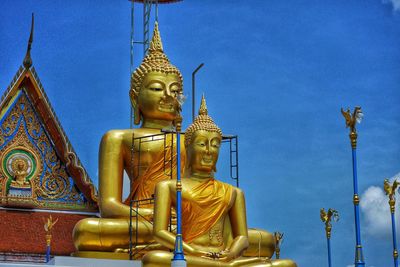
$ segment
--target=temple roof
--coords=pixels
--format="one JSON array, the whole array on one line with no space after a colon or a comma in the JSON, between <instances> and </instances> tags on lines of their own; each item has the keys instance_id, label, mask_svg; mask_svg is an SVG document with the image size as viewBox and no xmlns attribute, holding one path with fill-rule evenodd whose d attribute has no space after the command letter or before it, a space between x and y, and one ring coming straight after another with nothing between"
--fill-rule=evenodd
<instances>
[{"instance_id":1,"label":"temple roof","mask_svg":"<svg viewBox=\"0 0 400 267\"><path fill-rule=\"evenodd\" d=\"M15 99L20 91L23 90L30 100L42 124L49 136L57 155L64 164L67 171L74 181L76 185L85 197L92 205L97 206L98 193L94 185L87 172L80 161L57 117L44 90L30 58L30 48L32 41L33 26L32 28L28 46L27 55L25 56L24 63L18 70L7 89L0 100L0 119L4 114ZM30 62L26 63L29 56Z\"/></svg>"},{"instance_id":2,"label":"temple roof","mask_svg":"<svg viewBox=\"0 0 400 267\"><path fill-rule=\"evenodd\" d=\"M69 173L74 179L74 181L80 190L90 202L98 203L97 202L98 193L94 185L87 172L80 161L51 105L37 74L34 67L26 68L21 66L14 77L0 101L0 115L22 87L32 101L41 120L50 136L58 155L65 164Z\"/></svg>"}]
</instances>

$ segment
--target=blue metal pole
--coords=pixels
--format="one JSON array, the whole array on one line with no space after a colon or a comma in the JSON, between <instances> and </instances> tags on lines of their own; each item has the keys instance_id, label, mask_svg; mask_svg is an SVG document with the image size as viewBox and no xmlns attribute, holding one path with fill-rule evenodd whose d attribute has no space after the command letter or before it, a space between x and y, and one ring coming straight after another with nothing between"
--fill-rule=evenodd
<instances>
[{"instance_id":1,"label":"blue metal pole","mask_svg":"<svg viewBox=\"0 0 400 267\"><path fill-rule=\"evenodd\" d=\"M331 249L330 242L330 238L327 238L328 255L328 266L331 267Z\"/></svg>"},{"instance_id":2,"label":"blue metal pole","mask_svg":"<svg viewBox=\"0 0 400 267\"><path fill-rule=\"evenodd\" d=\"M177 127L177 164L177 170L176 193L176 203L177 229L175 243L174 256L171 263L171 266L176 267L186 267L186 261L184 257L183 246L182 234L181 225L181 215L182 217L181 210L181 193L182 187L180 170L181 172L180 149L180 127Z\"/></svg>"},{"instance_id":3,"label":"blue metal pole","mask_svg":"<svg viewBox=\"0 0 400 267\"><path fill-rule=\"evenodd\" d=\"M394 266L397 267L398 267L398 255L397 246L396 231L395 220L394 205L392 210L391 208L391 214L392 228L393 244L393 248Z\"/></svg>"},{"instance_id":4,"label":"blue metal pole","mask_svg":"<svg viewBox=\"0 0 400 267\"><path fill-rule=\"evenodd\" d=\"M355 219L356 237L356 241L355 262L355 267L365 266L361 243L360 226L359 205L358 187L357 172L356 150L355 146L352 146L352 152L353 174L353 181L354 195L353 199L354 207ZM350 134L350 138L352 138L352 134ZM352 144L353 145L353 141Z\"/></svg>"},{"instance_id":5,"label":"blue metal pole","mask_svg":"<svg viewBox=\"0 0 400 267\"><path fill-rule=\"evenodd\" d=\"M50 245L47 245L46 250L46 262L49 262L50 260L50 249L51 251Z\"/></svg>"}]
</instances>

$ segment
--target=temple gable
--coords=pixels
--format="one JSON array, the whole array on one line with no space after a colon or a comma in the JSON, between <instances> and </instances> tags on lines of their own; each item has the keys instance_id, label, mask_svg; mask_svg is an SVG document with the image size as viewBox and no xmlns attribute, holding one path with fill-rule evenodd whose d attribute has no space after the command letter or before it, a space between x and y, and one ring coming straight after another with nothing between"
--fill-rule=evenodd
<instances>
[{"instance_id":1,"label":"temple gable","mask_svg":"<svg viewBox=\"0 0 400 267\"><path fill-rule=\"evenodd\" d=\"M87 173L80 162L65 134L51 106L33 67L27 69L21 67L0 102L0 205L8 207L40 208L47 209L93 211L97 211L97 192Z\"/></svg>"},{"instance_id":2,"label":"temple gable","mask_svg":"<svg viewBox=\"0 0 400 267\"><path fill-rule=\"evenodd\" d=\"M91 204L77 186L68 171L65 165L57 154L51 138L41 122L34 108L25 91L25 88L21 88L8 106L0 120L0 152L1 150L0 162L2 166L0 170L0 195L1 203L10 206L27 206L43 208L70 209L90 209ZM16 180L18 175L23 184L18 184Z\"/></svg>"}]
</instances>

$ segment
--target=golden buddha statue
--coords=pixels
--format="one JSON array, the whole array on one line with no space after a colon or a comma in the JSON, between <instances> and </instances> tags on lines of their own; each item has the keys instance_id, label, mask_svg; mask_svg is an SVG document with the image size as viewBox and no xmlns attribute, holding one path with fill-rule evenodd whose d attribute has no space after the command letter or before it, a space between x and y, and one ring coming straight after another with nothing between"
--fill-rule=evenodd
<instances>
[{"instance_id":1,"label":"golden buddha statue","mask_svg":"<svg viewBox=\"0 0 400 267\"><path fill-rule=\"evenodd\" d=\"M219 154L219 149L222 139L222 132L208 114L205 101L203 97L199 115L185 133L185 143L187 158L185 172L181 183L182 187L182 226L183 248L188 266L269 266L296 267L296 263L290 260L273 260L267 257L242 257L243 253L249 246L248 232L246 220L245 201L243 192L238 188L214 179L214 175ZM174 249L175 234L167 230L171 206L176 207L176 181L164 181L157 184L155 194L154 231L154 238L161 244L170 249ZM173 254L166 251L150 251L142 258L143 267L170 266Z\"/></svg>"},{"instance_id":2,"label":"golden buddha statue","mask_svg":"<svg viewBox=\"0 0 400 267\"><path fill-rule=\"evenodd\" d=\"M176 147L176 141L171 134L163 134L162 130L172 130L174 126L174 120L179 116L183 85L182 76L179 70L171 64L164 52L157 24L156 22L148 53L132 75L131 82L130 97L134 112L134 121L136 125L142 122L139 129L111 130L104 135L101 141L99 155L99 205L101 218L92 218L81 220L74 228L73 236L75 247L79 251L73 255L87 257L109 257L98 253L92 253L89 251L104 251L109 252L126 250L129 245L130 200L140 200L152 198L155 186L159 181L176 177L176 155L173 151ZM138 244L148 245L153 242L151 221L153 214L153 205L141 205L133 214L137 211L141 215L133 219L138 221L137 229L135 220L133 224L133 234L138 233ZM124 170L127 174L131 182L130 195L124 202L122 198ZM183 150L182 161L185 161L185 154ZM115 257L110 254L111 258Z\"/></svg>"}]
</instances>

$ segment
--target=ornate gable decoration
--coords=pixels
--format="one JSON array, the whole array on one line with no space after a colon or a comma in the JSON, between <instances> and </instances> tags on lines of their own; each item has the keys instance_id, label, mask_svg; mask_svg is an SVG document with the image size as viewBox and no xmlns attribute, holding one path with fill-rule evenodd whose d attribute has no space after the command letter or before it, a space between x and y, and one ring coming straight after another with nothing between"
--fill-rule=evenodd
<instances>
[{"instance_id":1,"label":"ornate gable decoration","mask_svg":"<svg viewBox=\"0 0 400 267\"><path fill-rule=\"evenodd\" d=\"M30 48L32 37L32 31L27 54L24 60L24 66L20 68L0 101L0 206L14 206L35 208L92 211L97 210L97 190L79 160L57 118L43 89L40 81L32 65L30 57Z\"/></svg>"}]
</instances>

